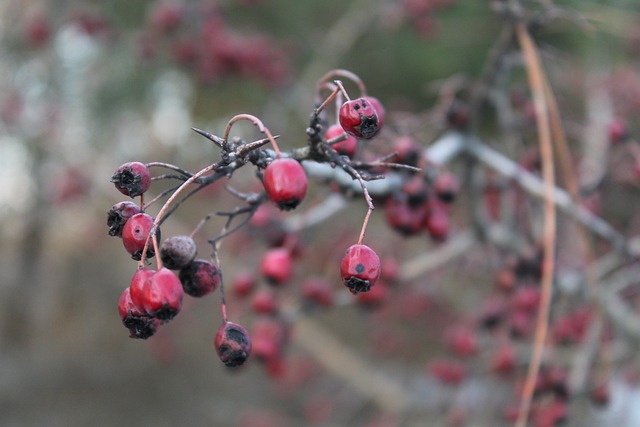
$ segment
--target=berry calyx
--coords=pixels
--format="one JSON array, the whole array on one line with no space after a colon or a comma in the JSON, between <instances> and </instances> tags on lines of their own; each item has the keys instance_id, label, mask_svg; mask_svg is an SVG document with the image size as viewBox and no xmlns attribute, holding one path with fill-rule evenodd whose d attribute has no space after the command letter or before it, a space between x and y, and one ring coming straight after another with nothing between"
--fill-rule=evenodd
<instances>
[{"instance_id":1,"label":"berry calyx","mask_svg":"<svg viewBox=\"0 0 640 427\"><path fill-rule=\"evenodd\" d=\"M148 278L144 287L143 297L145 311L155 318L165 321L170 320L178 314L182 307L184 293L179 278L170 270L163 267Z\"/></svg>"},{"instance_id":2,"label":"berry calyx","mask_svg":"<svg viewBox=\"0 0 640 427\"><path fill-rule=\"evenodd\" d=\"M124 201L115 204L108 212L107 225L109 228L109 235L112 236L122 237L122 230L125 224L132 216L141 212L140 207L134 203L129 201Z\"/></svg>"},{"instance_id":3,"label":"berry calyx","mask_svg":"<svg viewBox=\"0 0 640 427\"><path fill-rule=\"evenodd\" d=\"M291 255L288 249L279 247L277 248L273 248L267 251L262 258L260 266L261 273L270 284L275 285L283 284L289 280L293 272L293 263Z\"/></svg>"},{"instance_id":4,"label":"berry calyx","mask_svg":"<svg viewBox=\"0 0 640 427\"><path fill-rule=\"evenodd\" d=\"M347 156L351 158L355 155L357 148L357 139L352 135L346 134L347 138L341 141L331 144L332 148L338 153ZM325 139L329 141L342 135L346 133L340 124L334 124L328 128L325 134Z\"/></svg>"},{"instance_id":5,"label":"berry calyx","mask_svg":"<svg viewBox=\"0 0 640 427\"><path fill-rule=\"evenodd\" d=\"M188 263L185 267L180 270L179 277L184 292L193 297L201 297L215 291L221 282L220 272L216 266L211 262L203 259L197 259Z\"/></svg>"},{"instance_id":6,"label":"berry calyx","mask_svg":"<svg viewBox=\"0 0 640 427\"><path fill-rule=\"evenodd\" d=\"M147 241L150 237L150 233L153 226L154 220L150 215L141 212L131 217L123 226L122 234L123 244L125 248L131 255L134 260L140 261L142 256L142 252ZM149 245L146 256L151 259L155 254L153 249L153 245ZM160 229L158 228L155 233L158 239L160 238Z\"/></svg>"},{"instance_id":7,"label":"berry calyx","mask_svg":"<svg viewBox=\"0 0 640 427\"><path fill-rule=\"evenodd\" d=\"M197 245L191 236L183 235L168 237L162 244L160 250L160 258L164 266L172 270L177 270L181 269L191 262L196 257Z\"/></svg>"},{"instance_id":8,"label":"berry calyx","mask_svg":"<svg viewBox=\"0 0 640 427\"><path fill-rule=\"evenodd\" d=\"M122 194L130 196L132 198L143 194L149 189L151 182L151 176L148 168L143 163L137 162L130 162L122 165L118 168L110 180Z\"/></svg>"},{"instance_id":9,"label":"berry calyx","mask_svg":"<svg viewBox=\"0 0 640 427\"><path fill-rule=\"evenodd\" d=\"M264 171L264 186L269 199L273 201L281 210L288 211L297 207L305 197L308 183L306 174L300 163L297 160L289 158L279 158L271 162Z\"/></svg>"},{"instance_id":10,"label":"berry calyx","mask_svg":"<svg viewBox=\"0 0 640 427\"><path fill-rule=\"evenodd\" d=\"M160 324L159 320L151 317L140 311L138 307L133 302L130 293L130 288L125 288L119 300L118 309L120 317L125 327L129 330L131 338L146 339L154 335Z\"/></svg>"},{"instance_id":11,"label":"berry calyx","mask_svg":"<svg viewBox=\"0 0 640 427\"><path fill-rule=\"evenodd\" d=\"M228 367L236 367L245 363L250 356L252 346L250 336L245 328L233 322L225 322L218 330L215 336L214 342L214 346L221 361Z\"/></svg>"},{"instance_id":12,"label":"berry calyx","mask_svg":"<svg viewBox=\"0 0 640 427\"><path fill-rule=\"evenodd\" d=\"M339 122L345 132L358 138L369 139L373 137L378 132L380 125L378 115L372 103L365 98L360 98L345 102L341 107L339 111Z\"/></svg>"},{"instance_id":13,"label":"berry calyx","mask_svg":"<svg viewBox=\"0 0 640 427\"><path fill-rule=\"evenodd\" d=\"M381 269L380 259L374 250L363 244L354 244L346 250L341 260L340 269L341 276L344 284L354 295L360 292L367 292L374 286L380 275Z\"/></svg>"}]
</instances>

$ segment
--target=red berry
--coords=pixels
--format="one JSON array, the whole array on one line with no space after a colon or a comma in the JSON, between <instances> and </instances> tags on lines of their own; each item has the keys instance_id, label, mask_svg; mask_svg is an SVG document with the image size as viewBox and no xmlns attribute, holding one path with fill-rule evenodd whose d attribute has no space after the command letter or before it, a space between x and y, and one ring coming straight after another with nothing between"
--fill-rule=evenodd
<instances>
[{"instance_id":1,"label":"red berry","mask_svg":"<svg viewBox=\"0 0 640 427\"><path fill-rule=\"evenodd\" d=\"M491 357L491 367L492 371L498 374L502 375L506 375L512 372L516 366L517 360L517 355L514 347L508 344L504 344L495 351L495 352Z\"/></svg>"},{"instance_id":2,"label":"red berry","mask_svg":"<svg viewBox=\"0 0 640 427\"><path fill-rule=\"evenodd\" d=\"M143 163L137 162L129 162L120 166L110 180L120 192L133 198L134 197L141 195L149 189L151 182L151 176L148 168Z\"/></svg>"},{"instance_id":3,"label":"red berry","mask_svg":"<svg viewBox=\"0 0 640 427\"><path fill-rule=\"evenodd\" d=\"M628 136L628 131L626 123L621 119L615 119L610 122L608 126L608 130L609 140L611 144L616 144L625 140Z\"/></svg>"},{"instance_id":4,"label":"red berry","mask_svg":"<svg viewBox=\"0 0 640 427\"><path fill-rule=\"evenodd\" d=\"M423 156L423 149L413 137L409 136L400 136L395 139L394 144L394 150L397 154L394 160L398 163L416 167L420 164Z\"/></svg>"},{"instance_id":5,"label":"red berry","mask_svg":"<svg viewBox=\"0 0 640 427\"><path fill-rule=\"evenodd\" d=\"M417 234L422 231L425 218L426 210L422 208L412 208L406 201L398 199L394 197L390 197L386 202L384 206L384 212L387 223L391 228L405 236L412 236Z\"/></svg>"},{"instance_id":6,"label":"red berry","mask_svg":"<svg viewBox=\"0 0 640 427\"><path fill-rule=\"evenodd\" d=\"M446 340L449 348L458 355L464 357L476 354L478 347L476 336L468 328L458 328L451 330L447 335Z\"/></svg>"},{"instance_id":7,"label":"red berry","mask_svg":"<svg viewBox=\"0 0 640 427\"><path fill-rule=\"evenodd\" d=\"M254 294L251 302L251 306L254 311L259 314L272 314L278 311L278 303L274 294L272 290L268 289L261 289Z\"/></svg>"},{"instance_id":8,"label":"red berry","mask_svg":"<svg viewBox=\"0 0 640 427\"><path fill-rule=\"evenodd\" d=\"M137 306L133 303L130 293L130 288L125 288L119 300L118 308L121 319L125 327L130 330L130 338L146 339L154 335L160 324L159 320L151 317L140 311Z\"/></svg>"},{"instance_id":9,"label":"red berry","mask_svg":"<svg viewBox=\"0 0 640 427\"><path fill-rule=\"evenodd\" d=\"M251 338L245 328L237 324L230 322L225 322L218 330L215 336L214 342L214 346L221 361L228 367L236 367L245 363L251 354L252 348Z\"/></svg>"},{"instance_id":10,"label":"red berry","mask_svg":"<svg viewBox=\"0 0 640 427\"><path fill-rule=\"evenodd\" d=\"M432 239L438 242L441 242L447 239L449 232L449 219L446 211L440 205L432 203L428 212L425 217L424 226Z\"/></svg>"},{"instance_id":11,"label":"red berry","mask_svg":"<svg viewBox=\"0 0 640 427\"><path fill-rule=\"evenodd\" d=\"M380 275L381 269L380 259L374 250L367 246L362 244L354 244L347 249L342 258L340 266L340 271L343 282L354 295L360 292L367 292L374 286Z\"/></svg>"},{"instance_id":12,"label":"red berry","mask_svg":"<svg viewBox=\"0 0 640 427\"><path fill-rule=\"evenodd\" d=\"M389 295L390 295L388 286L385 282L381 281L368 292L361 293L356 296L357 302L362 306L369 308L373 308L378 307L385 303L389 299Z\"/></svg>"},{"instance_id":13,"label":"red berry","mask_svg":"<svg viewBox=\"0 0 640 427\"><path fill-rule=\"evenodd\" d=\"M184 292L193 297L201 297L215 291L221 282L220 272L216 266L211 262L203 259L196 259L187 264L179 273L179 279L182 285Z\"/></svg>"},{"instance_id":14,"label":"red berry","mask_svg":"<svg viewBox=\"0 0 640 427\"><path fill-rule=\"evenodd\" d=\"M446 203L450 203L454 200L458 193L459 189L459 185L456 176L448 172L440 174L435 180L434 185L434 190L436 194L440 200Z\"/></svg>"},{"instance_id":15,"label":"red berry","mask_svg":"<svg viewBox=\"0 0 640 427\"><path fill-rule=\"evenodd\" d=\"M141 212L140 207L134 203L129 201L125 201L114 204L108 213L107 224L109 228L109 235L112 236L122 237L122 230L125 224L132 216Z\"/></svg>"},{"instance_id":16,"label":"red berry","mask_svg":"<svg viewBox=\"0 0 640 427\"><path fill-rule=\"evenodd\" d=\"M129 288L132 301L135 305L142 313L147 314L144 307L144 288L149 278L157 272L154 270L138 269L134 274L131 280Z\"/></svg>"},{"instance_id":17,"label":"red berry","mask_svg":"<svg viewBox=\"0 0 640 427\"><path fill-rule=\"evenodd\" d=\"M464 365L460 362L454 360L438 359L431 362L427 368L429 373L435 378L441 382L447 384L458 384L463 380L466 375L466 370Z\"/></svg>"},{"instance_id":18,"label":"red berry","mask_svg":"<svg viewBox=\"0 0 640 427\"><path fill-rule=\"evenodd\" d=\"M293 209L299 205L305 197L308 183L306 174L300 163L297 160L289 158L281 158L273 161L268 165L264 172L264 187L269 198L282 210L288 211Z\"/></svg>"},{"instance_id":19,"label":"red berry","mask_svg":"<svg viewBox=\"0 0 640 427\"><path fill-rule=\"evenodd\" d=\"M155 318L166 321L171 320L174 316L178 314L182 307L184 292L179 279L172 271L166 268L162 268L149 277L144 287L144 291L143 295L145 311Z\"/></svg>"},{"instance_id":20,"label":"red berry","mask_svg":"<svg viewBox=\"0 0 640 427\"><path fill-rule=\"evenodd\" d=\"M351 158L355 155L357 148L357 139L352 135L346 134L342 126L338 124L334 124L328 128L325 134L325 139L328 141L338 137L342 135L346 135L346 139L331 145L334 150L340 154L345 155Z\"/></svg>"},{"instance_id":21,"label":"red berry","mask_svg":"<svg viewBox=\"0 0 640 427\"><path fill-rule=\"evenodd\" d=\"M139 261L141 258L143 249L147 241L150 237L150 232L153 226L154 220L151 216L145 213L138 213L131 217L125 224L122 231L122 238L124 247L132 256L132 258ZM150 241L146 254L147 258L152 258L155 254L153 246ZM159 240L160 237L160 230L156 228L156 235Z\"/></svg>"},{"instance_id":22,"label":"red berry","mask_svg":"<svg viewBox=\"0 0 640 427\"><path fill-rule=\"evenodd\" d=\"M263 255L260 266L262 274L270 284L277 285L287 282L291 278L293 271L293 261L290 252L285 248L272 248Z\"/></svg>"},{"instance_id":23,"label":"red berry","mask_svg":"<svg viewBox=\"0 0 640 427\"><path fill-rule=\"evenodd\" d=\"M231 288L234 294L239 297L244 297L250 294L254 288L256 283L256 280L253 274L249 272L239 272L235 277L231 283Z\"/></svg>"},{"instance_id":24,"label":"red berry","mask_svg":"<svg viewBox=\"0 0 640 427\"><path fill-rule=\"evenodd\" d=\"M334 297L332 284L326 279L319 277L312 277L305 280L302 285L302 296L306 301L321 307L328 307L332 305Z\"/></svg>"},{"instance_id":25,"label":"red berry","mask_svg":"<svg viewBox=\"0 0 640 427\"><path fill-rule=\"evenodd\" d=\"M378 125L380 129L383 125L385 120L386 112L384 107L378 98L371 96L364 96L363 99L367 100L371 104L375 110L378 117Z\"/></svg>"},{"instance_id":26,"label":"red berry","mask_svg":"<svg viewBox=\"0 0 640 427\"><path fill-rule=\"evenodd\" d=\"M256 357L265 362L271 360L280 358L283 352L284 347L289 337L286 324L281 321L274 318L266 317L260 317L254 324L252 330L253 343L252 348L253 353Z\"/></svg>"},{"instance_id":27,"label":"red berry","mask_svg":"<svg viewBox=\"0 0 640 427\"><path fill-rule=\"evenodd\" d=\"M358 99L345 102L341 107L339 111L339 122L345 132L358 138L370 139L378 132L380 125L377 113L372 103L363 97Z\"/></svg>"},{"instance_id":28,"label":"red berry","mask_svg":"<svg viewBox=\"0 0 640 427\"><path fill-rule=\"evenodd\" d=\"M164 266L175 271L181 269L191 262L195 258L197 249L196 243L190 236L184 235L168 237L162 244L160 248L160 257Z\"/></svg>"}]
</instances>

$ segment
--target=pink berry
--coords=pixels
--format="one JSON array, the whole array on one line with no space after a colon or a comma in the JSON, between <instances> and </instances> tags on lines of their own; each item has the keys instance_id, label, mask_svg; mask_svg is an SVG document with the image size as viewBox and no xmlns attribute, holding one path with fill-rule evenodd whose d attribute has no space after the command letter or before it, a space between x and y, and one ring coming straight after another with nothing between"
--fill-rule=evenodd
<instances>
[{"instance_id":1,"label":"pink berry","mask_svg":"<svg viewBox=\"0 0 640 427\"><path fill-rule=\"evenodd\" d=\"M440 204L432 203L428 212L425 217L424 226L427 231L433 240L439 242L445 241L447 239L449 232L449 221L448 214Z\"/></svg>"},{"instance_id":2,"label":"pink berry","mask_svg":"<svg viewBox=\"0 0 640 427\"><path fill-rule=\"evenodd\" d=\"M346 135L346 139L331 145L334 150L340 154L345 155L351 158L355 155L357 148L357 140L354 136L349 134L345 134L345 132L341 125L335 124L328 128L325 134L325 139L328 141L332 139L336 138L344 134Z\"/></svg>"},{"instance_id":3,"label":"pink berry","mask_svg":"<svg viewBox=\"0 0 640 427\"><path fill-rule=\"evenodd\" d=\"M280 158L271 162L264 171L264 187L269 198L282 210L288 211L293 209L299 205L306 195L308 182L306 174L300 163L297 160L289 158Z\"/></svg>"},{"instance_id":4,"label":"pink berry","mask_svg":"<svg viewBox=\"0 0 640 427\"><path fill-rule=\"evenodd\" d=\"M378 115L372 103L363 97L358 99L345 102L341 107L339 111L339 122L345 132L358 138L369 139L376 135L380 126Z\"/></svg>"},{"instance_id":5,"label":"pink berry","mask_svg":"<svg viewBox=\"0 0 640 427\"><path fill-rule=\"evenodd\" d=\"M153 226L154 220L151 216L145 213L138 213L131 217L125 224L122 231L122 238L124 247L131 255L134 260L141 260L142 252L146 242L150 237L150 232ZM152 258L155 254L153 246L150 241L146 254L147 258ZM156 229L156 235L159 240L160 237L160 230Z\"/></svg>"},{"instance_id":6,"label":"pink berry","mask_svg":"<svg viewBox=\"0 0 640 427\"><path fill-rule=\"evenodd\" d=\"M151 182L151 176L148 168L143 163L137 162L129 162L120 166L110 180L120 192L133 198L134 197L141 195L149 189Z\"/></svg>"},{"instance_id":7,"label":"pink berry","mask_svg":"<svg viewBox=\"0 0 640 427\"><path fill-rule=\"evenodd\" d=\"M118 308L121 319L125 327L129 330L131 338L146 339L154 335L160 324L159 320L155 319L140 311L137 306L133 303L130 293L130 288L125 288L119 300Z\"/></svg>"},{"instance_id":8,"label":"pink berry","mask_svg":"<svg viewBox=\"0 0 640 427\"><path fill-rule=\"evenodd\" d=\"M203 259L196 259L187 264L179 273L179 278L183 288L184 292L193 297L201 297L215 291L221 282L220 272L216 266L211 262Z\"/></svg>"},{"instance_id":9,"label":"pink berry","mask_svg":"<svg viewBox=\"0 0 640 427\"><path fill-rule=\"evenodd\" d=\"M251 302L251 306L254 312L260 314L272 314L278 311L278 303L274 294L272 290L268 289L259 289L253 296Z\"/></svg>"},{"instance_id":10,"label":"pink berry","mask_svg":"<svg viewBox=\"0 0 640 427\"><path fill-rule=\"evenodd\" d=\"M115 204L108 213L107 224L109 228L109 235L112 236L122 237L122 230L125 224L132 216L141 212L140 207L131 201L124 201Z\"/></svg>"},{"instance_id":11,"label":"pink berry","mask_svg":"<svg viewBox=\"0 0 640 427\"><path fill-rule=\"evenodd\" d=\"M293 273L293 261L289 250L285 248L272 248L263 255L260 266L261 272L262 274L270 284L277 285L287 282L291 277Z\"/></svg>"},{"instance_id":12,"label":"pink berry","mask_svg":"<svg viewBox=\"0 0 640 427\"><path fill-rule=\"evenodd\" d=\"M145 285L143 294L145 311L155 318L165 321L170 320L178 314L182 307L184 294L182 286L177 276L170 270L166 268L162 268L149 277Z\"/></svg>"},{"instance_id":13,"label":"pink berry","mask_svg":"<svg viewBox=\"0 0 640 427\"><path fill-rule=\"evenodd\" d=\"M380 275L381 269L380 259L374 250L367 246L362 244L354 244L347 249L344 254L341 261L340 268L341 277L345 286L354 294L361 292L368 292L374 286Z\"/></svg>"},{"instance_id":14,"label":"pink berry","mask_svg":"<svg viewBox=\"0 0 640 427\"><path fill-rule=\"evenodd\" d=\"M245 271L237 274L231 283L231 288L233 292L236 296L241 298L246 296L250 294L253 290L256 284L256 278L251 272Z\"/></svg>"},{"instance_id":15,"label":"pink berry","mask_svg":"<svg viewBox=\"0 0 640 427\"><path fill-rule=\"evenodd\" d=\"M221 361L228 367L236 367L245 363L251 354L252 348L252 342L250 337L245 328L237 324L230 322L225 322L218 330L215 336L214 342L214 346Z\"/></svg>"},{"instance_id":16,"label":"pink berry","mask_svg":"<svg viewBox=\"0 0 640 427\"><path fill-rule=\"evenodd\" d=\"M302 296L304 300L315 305L323 307L328 307L333 304L334 298L333 285L327 280L320 277L310 277L303 282L302 287Z\"/></svg>"}]
</instances>

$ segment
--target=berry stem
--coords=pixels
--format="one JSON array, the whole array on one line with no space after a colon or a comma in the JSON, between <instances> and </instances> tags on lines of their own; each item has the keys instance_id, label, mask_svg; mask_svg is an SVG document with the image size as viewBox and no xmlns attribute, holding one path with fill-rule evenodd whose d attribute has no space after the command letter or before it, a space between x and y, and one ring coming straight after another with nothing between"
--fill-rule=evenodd
<instances>
[{"instance_id":1,"label":"berry stem","mask_svg":"<svg viewBox=\"0 0 640 427\"><path fill-rule=\"evenodd\" d=\"M344 96L347 102L351 100L351 99L348 94L341 81L339 80L335 80L334 82L338 87L340 91Z\"/></svg>"},{"instance_id":2,"label":"berry stem","mask_svg":"<svg viewBox=\"0 0 640 427\"><path fill-rule=\"evenodd\" d=\"M152 241L155 253L158 255L156 257L157 271L159 271L163 268L163 264L161 258L159 248L158 241L156 233L152 233ZM141 260L143 259L142 257Z\"/></svg>"},{"instance_id":3,"label":"berry stem","mask_svg":"<svg viewBox=\"0 0 640 427\"><path fill-rule=\"evenodd\" d=\"M225 130L223 137L223 142L225 145L228 141L228 138L231 128L235 122L242 120L247 120L255 124L259 128L260 132L265 134L268 138L271 143L276 155L276 158L280 158L281 156L280 150L277 143L275 139L267 127L263 123L261 120L254 116L249 114L238 114L230 119Z\"/></svg>"}]
</instances>

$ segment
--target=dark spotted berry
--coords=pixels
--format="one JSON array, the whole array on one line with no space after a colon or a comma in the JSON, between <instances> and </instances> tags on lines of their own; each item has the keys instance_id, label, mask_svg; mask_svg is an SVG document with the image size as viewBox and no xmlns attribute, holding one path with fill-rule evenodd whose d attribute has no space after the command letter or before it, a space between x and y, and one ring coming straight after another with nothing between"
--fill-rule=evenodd
<instances>
[{"instance_id":1,"label":"dark spotted berry","mask_svg":"<svg viewBox=\"0 0 640 427\"><path fill-rule=\"evenodd\" d=\"M119 300L118 308L121 319L125 327L129 330L131 338L146 339L154 335L160 325L160 321L149 316L145 313L141 312L131 299L130 288L125 288Z\"/></svg>"},{"instance_id":2,"label":"dark spotted berry","mask_svg":"<svg viewBox=\"0 0 640 427\"><path fill-rule=\"evenodd\" d=\"M335 124L328 128L325 134L325 139L328 141L343 135L347 137L342 140L331 145L334 150L340 154L345 155L351 158L355 155L357 148L357 139L353 135L347 134L345 132L341 125Z\"/></svg>"},{"instance_id":3,"label":"dark spotted berry","mask_svg":"<svg viewBox=\"0 0 640 427\"><path fill-rule=\"evenodd\" d=\"M130 162L122 165L118 168L110 180L120 192L132 198L143 194L149 189L151 182L151 176L148 168L143 163L137 162Z\"/></svg>"},{"instance_id":4,"label":"dark spotted berry","mask_svg":"<svg viewBox=\"0 0 640 427\"><path fill-rule=\"evenodd\" d=\"M341 107L339 111L339 122L345 132L358 138L369 139L373 137L378 132L380 125L377 113L372 103L365 98L358 99L345 102Z\"/></svg>"},{"instance_id":5,"label":"dark spotted berry","mask_svg":"<svg viewBox=\"0 0 640 427\"><path fill-rule=\"evenodd\" d=\"M166 268L162 268L147 279L143 292L144 308L147 313L153 317L165 321L170 320L178 314L182 307L184 294L182 286L177 276L170 270Z\"/></svg>"},{"instance_id":6,"label":"dark spotted berry","mask_svg":"<svg viewBox=\"0 0 640 427\"><path fill-rule=\"evenodd\" d=\"M145 213L138 213L133 216L124 224L122 232L123 245L127 251L131 254L132 258L139 261L141 258L145 243L149 240L150 232L153 226L154 219L149 215ZM153 246L150 241L146 254L147 258L152 258L155 254ZM158 239L160 238L160 229L156 229L155 233Z\"/></svg>"},{"instance_id":7,"label":"dark spotted berry","mask_svg":"<svg viewBox=\"0 0 640 427\"><path fill-rule=\"evenodd\" d=\"M220 272L212 262L201 259L197 259L192 261L180 270L179 276L184 292L193 297L201 297L215 291L221 282Z\"/></svg>"},{"instance_id":8,"label":"dark spotted berry","mask_svg":"<svg viewBox=\"0 0 640 427\"><path fill-rule=\"evenodd\" d=\"M115 204L108 212L107 224L109 228L109 235L112 236L122 237L122 230L125 224L132 216L141 212L139 206L132 202L128 201L124 201Z\"/></svg>"},{"instance_id":9,"label":"dark spotted berry","mask_svg":"<svg viewBox=\"0 0 640 427\"><path fill-rule=\"evenodd\" d=\"M381 269L381 265L379 257L374 250L364 244L354 244L346 250L342 258L340 266L340 272L344 285L354 294L361 292L367 292L374 286L380 275Z\"/></svg>"},{"instance_id":10,"label":"dark spotted berry","mask_svg":"<svg viewBox=\"0 0 640 427\"><path fill-rule=\"evenodd\" d=\"M306 195L308 182L306 174L300 163L297 160L288 158L280 158L271 162L264 171L264 187L269 198L282 210L288 211L297 207L302 201Z\"/></svg>"},{"instance_id":11,"label":"dark spotted berry","mask_svg":"<svg viewBox=\"0 0 640 427\"><path fill-rule=\"evenodd\" d=\"M379 99L375 97L371 96L364 96L363 99L367 100L371 104L375 110L378 118L378 127L381 128L384 123L386 115L386 111Z\"/></svg>"},{"instance_id":12,"label":"dark spotted berry","mask_svg":"<svg viewBox=\"0 0 640 427\"><path fill-rule=\"evenodd\" d=\"M245 363L251 354L252 345L250 337L246 329L240 325L230 322L225 322L218 330L215 337L214 344L217 353L221 361L228 367L236 367Z\"/></svg>"},{"instance_id":13,"label":"dark spotted berry","mask_svg":"<svg viewBox=\"0 0 640 427\"><path fill-rule=\"evenodd\" d=\"M181 269L191 262L196 257L197 245L191 236L183 235L178 236L173 236L165 239L160 248L160 257L164 266L172 270L177 270Z\"/></svg>"},{"instance_id":14,"label":"dark spotted berry","mask_svg":"<svg viewBox=\"0 0 640 427\"><path fill-rule=\"evenodd\" d=\"M434 185L434 190L439 199L445 203L449 203L453 201L457 195L459 190L459 185L456 176L449 172L441 173L435 180Z\"/></svg>"}]
</instances>

